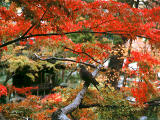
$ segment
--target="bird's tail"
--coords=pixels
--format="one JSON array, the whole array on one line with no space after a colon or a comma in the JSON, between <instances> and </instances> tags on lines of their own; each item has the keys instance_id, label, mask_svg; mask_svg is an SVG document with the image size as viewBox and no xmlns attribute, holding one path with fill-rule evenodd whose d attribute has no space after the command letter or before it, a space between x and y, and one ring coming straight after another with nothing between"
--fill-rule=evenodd
<instances>
[{"instance_id":1,"label":"bird's tail","mask_svg":"<svg viewBox=\"0 0 160 120\"><path fill-rule=\"evenodd\" d=\"M98 85L100 84L95 80L97 79L94 78L92 83L96 88L99 92L99 90L97 86Z\"/></svg>"},{"instance_id":2,"label":"bird's tail","mask_svg":"<svg viewBox=\"0 0 160 120\"><path fill-rule=\"evenodd\" d=\"M99 85L99 84L94 77L93 81L95 85Z\"/></svg>"},{"instance_id":3,"label":"bird's tail","mask_svg":"<svg viewBox=\"0 0 160 120\"><path fill-rule=\"evenodd\" d=\"M94 85L98 91L99 91L98 87L95 85ZM98 82L98 84L99 84L99 83Z\"/></svg>"}]
</instances>

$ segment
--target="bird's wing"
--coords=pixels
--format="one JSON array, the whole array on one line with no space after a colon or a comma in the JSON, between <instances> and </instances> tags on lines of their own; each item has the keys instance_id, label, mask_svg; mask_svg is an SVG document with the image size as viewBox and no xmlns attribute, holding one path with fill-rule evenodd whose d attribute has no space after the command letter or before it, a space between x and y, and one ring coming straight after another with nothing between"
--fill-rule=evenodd
<instances>
[{"instance_id":1,"label":"bird's wing","mask_svg":"<svg viewBox=\"0 0 160 120\"><path fill-rule=\"evenodd\" d=\"M81 79L82 79L87 82L90 83L91 83L97 88L98 92L99 90L96 85L98 85L99 84L89 71L88 71L84 68L85 69L80 69L80 73L79 71L80 75Z\"/></svg>"},{"instance_id":2,"label":"bird's wing","mask_svg":"<svg viewBox=\"0 0 160 120\"><path fill-rule=\"evenodd\" d=\"M80 75L83 80L87 79L88 81L89 82L93 84L94 85L98 85L99 83L95 80L97 79L93 78L92 74L88 71L86 70L82 70L80 73Z\"/></svg>"}]
</instances>

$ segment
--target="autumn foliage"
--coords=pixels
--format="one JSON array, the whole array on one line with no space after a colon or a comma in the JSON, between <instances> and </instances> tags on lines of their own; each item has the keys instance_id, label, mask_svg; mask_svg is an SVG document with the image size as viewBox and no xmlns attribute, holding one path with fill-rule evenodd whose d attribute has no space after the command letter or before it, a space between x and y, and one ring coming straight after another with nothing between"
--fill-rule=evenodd
<instances>
[{"instance_id":1,"label":"autumn foliage","mask_svg":"<svg viewBox=\"0 0 160 120\"><path fill-rule=\"evenodd\" d=\"M14 86L12 87L13 91L14 91L19 94L22 94L27 96L32 94L31 90L37 90L39 88L37 87L27 87L17 88Z\"/></svg>"},{"instance_id":2,"label":"autumn foliage","mask_svg":"<svg viewBox=\"0 0 160 120\"><path fill-rule=\"evenodd\" d=\"M79 0L61 0L55 1L49 0L45 2L41 1L35 1L31 3L29 0L23 0L20 2L18 1L12 2L9 8L4 7L0 10L1 16L1 28L2 28L0 32L1 36L1 40L9 41L21 35L24 37L25 41L30 38L36 38L36 42L39 39L48 39L49 34L55 33L63 36L58 36L50 37L53 41L59 39L58 37L63 41L65 41L64 37L66 33L71 32L85 31L84 27L92 31L99 33L103 32L107 34L107 33L111 33L123 35L129 39L134 39L138 36L149 38L151 43L155 43L159 41L159 31L156 27L156 23L159 23L159 14L160 7L149 10L147 9L141 9L131 8L128 4L111 1L97 1L89 3ZM17 14L17 7L25 6L22 12ZM29 31L23 36L24 31L28 30L30 25L31 30ZM88 20L87 18L81 16L89 16ZM47 36L45 37L38 37L36 36ZM21 42L21 44L25 44L25 42Z\"/></svg>"},{"instance_id":3,"label":"autumn foliage","mask_svg":"<svg viewBox=\"0 0 160 120\"><path fill-rule=\"evenodd\" d=\"M1 97L2 96L7 96L7 88L4 86L0 84L0 99Z\"/></svg>"},{"instance_id":4,"label":"autumn foliage","mask_svg":"<svg viewBox=\"0 0 160 120\"><path fill-rule=\"evenodd\" d=\"M159 84L159 80L157 74L160 70L159 68L160 64L159 54L160 40L160 6L149 9L145 8L141 9L135 8L126 3L119 2L112 0L95 0L92 2L87 2L83 0L10 0L5 7L6 1L2 0L0 12L0 54L1 54L0 58L4 58L8 59L6 53L12 51L10 45L14 45L11 47L26 46L32 51L29 53L39 53L46 58L47 58L44 54L44 48L48 49L48 51L52 51L48 57L55 57L58 48L62 51L67 53L69 52L75 55L74 60L75 63L86 63L94 65L92 66L97 66L109 60L113 59L122 61L122 65L116 71L112 66L117 64L116 62L109 66L104 66L103 76L105 76L104 79L100 79L101 84L100 88L108 89L111 87L110 92L107 91L110 96L114 96L114 92L112 92L112 88L108 82L107 79L111 79L111 77L115 80L119 81L120 75L124 75L124 81L129 83L123 84L122 91L117 92L130 92L126 95L133 96L136 100L136 104L142 105L149 100L153 96L159 96L159 90L157 87ZM61 93L50 94L42 99L36 96L31 96L31 89L39 89L36 87L19 88L13 87L16 92L20 94L24 94L28 97L23 101L16 104L10 104L4 106L4 111L9 117L9 112L16 109L16 105L24 112L24 116L29 116L35 119L51 119L47 116L49 115L60 107L67 105L79 91L74 92L71 90L64 94L67 96L71 92L70 98L64 98L68 101L63 101ZM99 102L99 104L113 104L112 97L104 98L93 90L87 97L84 98L84 103L96 104ZM94 109L81 109L80 112L76 111L73 114L80 120L93 119L93 117L97 118L96 113L94 116ZM149 47L148 48L141 48L140 50L132 49L132 43L137 40L138 42L143 39ZM0 96L7 96L7 90L4 85L0 85ZM73 34L79 36L85 36L89 35L93 37L83 38L83 37L78 41L73 41ZM136 63L137 69L130 68L131 63ZM112 109L107 109L103 106L100 110L103 114L103 109L107 110L111 113ZM29 112L25 113L24 108L31 105L31 109L27 108ZM129 102L125 103L122 99L122 105L130 106ZM88 97L89 95L93 98L96 97L95 103ZM102 89L102 93L106 93L106 91ZM106 101L112 98L110 103ZM20 59L16 56L17 62ZM66 57L67 54L60 56ZM12 54L8 56L13 58ZM116 36L119 41L115 40ZM6 107L10 105L10 109ZM129 43L131 45L125 45ZM33 111L37 111L34 114ZM97 101L99 100L104 102Z\"/></svg>"}]
</instances>

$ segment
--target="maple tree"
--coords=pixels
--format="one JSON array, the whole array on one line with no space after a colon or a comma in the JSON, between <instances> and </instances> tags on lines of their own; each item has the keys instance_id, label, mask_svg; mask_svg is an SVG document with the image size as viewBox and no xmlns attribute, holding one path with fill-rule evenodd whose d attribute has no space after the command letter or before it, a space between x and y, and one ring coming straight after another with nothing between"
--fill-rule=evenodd
<instances>
[{"instance_id":1,"label":"maple tree","mask_svg":"<svg viewBox=\"0 0 160 120\"><path fill-rule=\"evenodd\" d=\"M106 72L107 79L105 80L106 86L110 83L115 89L118 89L118 83L120 75L123 74L129 78L133 76L140 78L143 82L135 84L140 84L141 88L144 87L144 89L131 89L131 91L140 103L146 102L146 99L142 100L140 99L147 95L144 93L150 92L156 96L159 96L159 92L152 83L158 81L157 74L159 71L159 66L160 62L158 57L159 53L160 32L159 28L160 20L160 7L154 7L151 9L143 8L145 9L138 9L138 0L135 9L132 2L128 4L109 0L111 1L96 0L92 2L88 2L80 0L35 0L31 2L30 0L13 0L9 1L8 6L5 6L6 2L2 0L2 3L0 11L0 45L2 56L5 49L6 52L10 44L30 45L34 48L38 49L42 47L60 47L65 51L69 51L77 54L76 59L74 62L81 63L95 67L105 62L110 58L110 63ZM136 41L137 38L145 38L150 46L152 51L136 51L131 49L132 42ZM136 70L129 70L129 64L137 61L138 69ZM73 41L74 35L79 36L79 41ZM130 45L127 50L123 47L128 41ZM103 39L110 36L114 39L113 40ZM137 96L137 92L142 91L141 95ZM116 44L111 44L107 41L112 41ZM120 41L116 41L116 36L117 38ZM127 62L123 62L125 58ZM156 53L153 51L159 51Z\"/></svg>"}]
</instances>

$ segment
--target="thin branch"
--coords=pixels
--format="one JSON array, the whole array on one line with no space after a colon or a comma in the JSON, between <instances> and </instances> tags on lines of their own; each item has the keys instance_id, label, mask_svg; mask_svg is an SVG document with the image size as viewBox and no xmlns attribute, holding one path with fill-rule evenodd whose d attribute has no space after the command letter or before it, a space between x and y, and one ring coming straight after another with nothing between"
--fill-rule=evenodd
<instances>
[{"instance_id":1,"label":"thin branch","mask_svg":"<svg viewBox=\"0 0 160 120\"><path fill-rule=\"evenodd\" d=\"M32 24L32 26L21 36L22 40L26 34L27 35L30 30L37 24L36 23Z\"/></svg>"},{"instance_id":2,"label":"thin branch","mask_svg":"<svg viewBox=\"0 0 160 120\"><path fill-rule=\"evenodd\" d=\"M85 108L98 107L103 107L114 108L118 108L118 106L112 105L107 105L95 104L87 104L89 105L80 104L79 107L80 109Z\"/></svg>"},{"instance_id":3,"label":"thin branch","mask_svg":"<svg viewBox=\"0 0 160 120\"><path fill-rule=\"evenodd\" d=\"M77 70L77 66L74 70L72 70L65 80L65 83L69 82L68 81L68 80L74 71L75 72Z\"/></svg>"},{"instance_id":4,"label":"thin branch","mask_svg":"<svg viewBox=\"0 0 160 120\"><path fill-rule=\"evenodd\" d=\"M81 109L85 108L98 107L103 107L114 108L123 107L121 106L112 105L108 105L94 104L87 104L89 105L85 104L87 105L83 104L80 104L79 107ZM143 104L148 104L150 106L160 106L160 100L151 100L153 101L146 102Z\"/></svg>"},{"instance_id":5,"label":"thin branch","mask_svg":"<svg viewBox=\"0 0 160 120\"><path fill-rule=\"evenodd\" d=\"M65 46L64 47L64 48L77 53L81 53L84 54L90 58L94 61L99 64L102 64L96 60L91 56L85 52L79 52Z\"/></svg>"},{"instance_id":6,"label":"thin branch","mask_svg":"<svg viewBox=\"0 0 160 120\"><path fill-rule=\"evenodd\" d=\"M44 12L42 16L39 21L40 23L42 21L45 15L49 8L49 6ZM38 23L34 23L31 27L29 31L28 29L28 32L25 32L27 33L23 36L21 37L24 37L33 27ZM32 29L32 31L33 31L33 30Z\"/></svg>"},{"instance_id":7,"label":"thin branch","mask_svg":"<svg viewBox=\"0 0 160 120\"><path fill-rule=\"evenodd\" d=\"M49 57L45 59L42 59L40 55L39 57L35 52L34 54L39 60L46 61L50 62L50 60L55 60L64 61L68 61L77 63L84 64L84 65L89 66L93 68L97 68L97 66L94 65L89 63L83 62L78 62L75 60L63 58ZM107 68L102 68L102 65L100 65L100 67L99 65L97 70L100 71L104 72L107 71ZM103 63L104 64L110 57L109 55L108 58L105 59ZM96 72L97 72L98 71L96 71Z\"/></svg>"},{"instance_id":8,"label":"thin branch","mask_svg":"<svg viewBox=\"0 0 160 120\"><path fill-rule=\"evenodd\" d=\"M35 23L33 24L32 25L32 26L23 34L21 38L22 38L26 35L27 35L30 30L37 24ZM43 14L42 17L41 17L39 22L41 22L41 21L46 13L47 12L47 8L46 10Z\"/></svg>"},{"instance_id":9,"label":"thin branch","mask_svg":"<svg viewBox=\"0 0 160 120\"><path fill-rule=\"evenodd\" d=\"M11 44L15 43L19 41L27 38L28 37L22 37L24 38L20 37L18 38L13 40L5 43L1 45L0 44L0 48L4 47Z\"/></svg>"},{"instance_id":10,"label":"thin branch","mask_svg":"<svg viewBox=\"0 0 160 120\"><path fill-rule=\"evenodd\" d=\"M78 62L75 60L64 58L51 57L45 58L47 59L42 59L40 55L39 57L36 53L33 54L40 60L44 61L55 60L64 61L68 61L72 62L79 63L89 66L93 68L97 68L96 67L95 65L84 62Z\"/></svg>"}]
</instances>

